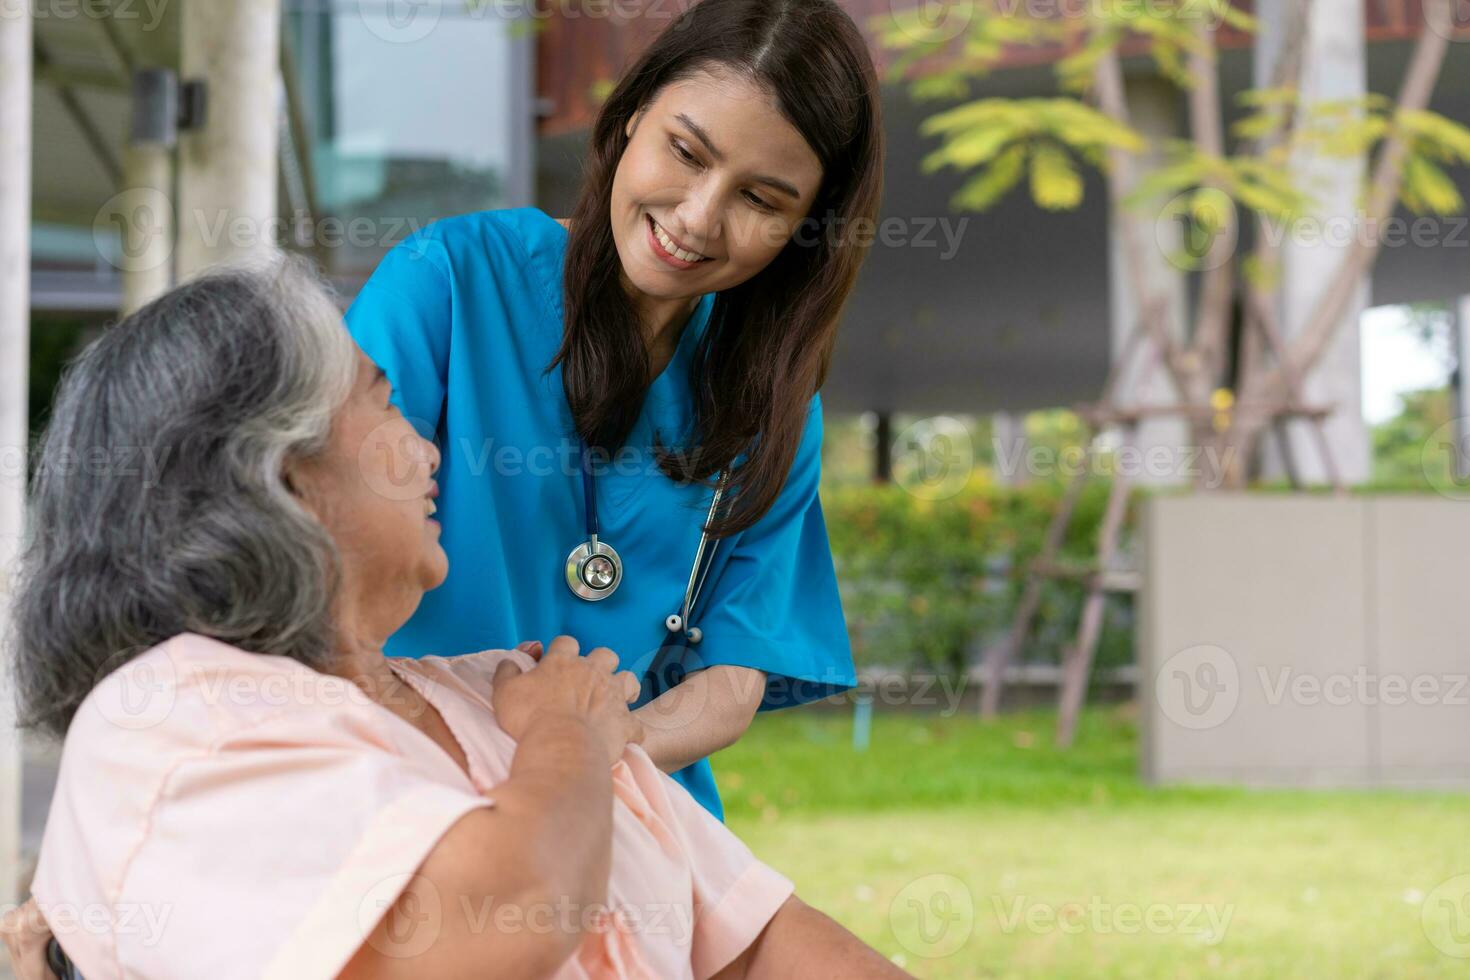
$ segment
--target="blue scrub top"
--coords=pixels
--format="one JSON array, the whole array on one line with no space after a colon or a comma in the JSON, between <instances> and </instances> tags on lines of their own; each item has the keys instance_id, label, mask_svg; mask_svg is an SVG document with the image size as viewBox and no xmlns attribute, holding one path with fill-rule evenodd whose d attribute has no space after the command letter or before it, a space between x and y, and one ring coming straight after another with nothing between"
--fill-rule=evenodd
<instances>
[{"instance_id":1,"label":"blue scrub top","mask_svg":"<svg viewBox=\"0 0 1470 980\"><path fill-rule=\"evenodd\" d=\"M703 295L668 366L654 381L626 447L596 471L600 537L621 554L625 577L614 595L594 603L573 596L564 579L568 552L586 539L579 445L563 390L560 366L546 373L563 337L562 274L568 231L538 207L477 212L435 222L389 251L347 312L347 327L363 351L387 372L399 408L440 450L438 514L450 573L386 645L389 656L459 655L569 633L587 650L606 645L619 655L622 667L643 676L666 635L664 619L679 610L712 492L706 486L678 484L660 471L652 452L656 433L666 446L682 446L694 423L687 371L716 295ZM818 492L823 415L816 396L788 479L773 508L748 530L719 541L694 618L704 637L684 658L688 669L727 663L768 673L761 711L801 704L850 689L856 681ZM673 774L716 817L724 816L707 758Z\"/></svg>"}]
</instances>

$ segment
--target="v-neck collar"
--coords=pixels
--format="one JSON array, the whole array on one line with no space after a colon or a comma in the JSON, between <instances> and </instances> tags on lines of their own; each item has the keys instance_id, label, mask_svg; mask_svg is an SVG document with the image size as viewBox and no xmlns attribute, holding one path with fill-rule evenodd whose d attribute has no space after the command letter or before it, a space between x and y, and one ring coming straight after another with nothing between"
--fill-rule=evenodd
<instances>
[{"instance_id":1,"label":"v-neck collar","mask_svg":"<svg viewBox=\"0 0 1470 980\"><path fill-rule=\"evenodd\" d=\"M490 792L492 784L477 755L463 737L457 723L457 715L462 705L462 700L448 706L429 694L430 687L437 693L447 692L449 698L459 698L458 692L443 684L434 684L414 670L401 668L393 662L394 658L386 658L389 668L399 680L413 688L434 710L438 711L447 729L458 745L468 764L467 777L476 790L482 794ZM400 718L411 729L428 741L440 752L444 752L443 747L424 731ZM458 770L458 763L450 756L450 760Z\"/></svg>"},{"instance_id":2,"label":"v-neck collar","mask_svg":"<svg viewBox=\"0 0 1470 980\"><path fill-rule=\"evenodd\" d=\"M693 423L693 401L689 378L695 352L709 325L717 294L712 292L702 295L683 327L673 355L646 391L643 405L626 444L651 461L656 436L666 445L678 446L685 440ZM659 475L656 469L643 471L631 479L620 479L615 472L598 478L599 507L607 524L623 516L647 486L650 478ZM565 252L570 234L568 229L538 206L532 210L548 223L559 249L558 276L564 268ZM563 395L559 402L564 424L571 426L570 410ZM557 344L565 327L564 319L558 326Z\"/></svg>"}]
</instances>

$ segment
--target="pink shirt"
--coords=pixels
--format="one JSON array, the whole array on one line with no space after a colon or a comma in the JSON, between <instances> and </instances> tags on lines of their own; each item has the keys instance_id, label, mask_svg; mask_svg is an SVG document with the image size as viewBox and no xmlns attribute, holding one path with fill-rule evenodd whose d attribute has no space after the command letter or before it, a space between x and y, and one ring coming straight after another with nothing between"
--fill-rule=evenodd
<instances>
[{"instance_id":1,"label":"pink shirt","mask_svg":"<svg viewBox=\"0 0 1470 980\"><path fill-rule=\"evenodd\" d=\"M338 974L448 828L470 809L493 806L494 787L507 778L516 744L497 724L489 702L494 668L504 657L531 668L533 659L517 651L489 651L455 658L391 659L393 670L438 708L468 758L469 777L432 739L343 679L317 672L286 658L254 654L193 633L183 633L147 651L101 681L83 703L68 733L33 887L42 912L87 980L264 977L306 980ZM615 763L612 869L606 910L485 908L440 910L471 917L484 928L544 928L547 921L595 924L557 978L590 978L705 978L720 970L751 943L794 889L791 881L764 864L634 745Z\"/></svg>"}]
</instances>

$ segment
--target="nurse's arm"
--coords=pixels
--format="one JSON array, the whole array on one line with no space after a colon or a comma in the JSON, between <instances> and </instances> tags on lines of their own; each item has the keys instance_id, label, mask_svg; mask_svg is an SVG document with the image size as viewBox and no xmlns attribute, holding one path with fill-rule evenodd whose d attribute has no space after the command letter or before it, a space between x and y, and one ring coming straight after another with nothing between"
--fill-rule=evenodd
<instances>
[{"instance_id":1,"label":"nurse's arm","mask_svg":"<svg viewBox=\"0 0 1470 980\"><path fill-rule=\"evenodd\" d=\"M778 910L754 942L733 962L714 976L711 980L775 980L779 978L840 977L846 980L891 980L911 977L828 916L792 895Z\"/></svg>"},{"instance_id":2,"label":"nurse's arm","mask_svg":"<svg viewBox=\"0 0 1470 980\"><path fill-rule=\"evenodd\" d=\"M644 736L641 746L661 770L671 774L738 741L748 728L764 696L766 685L766 672L751 668L728 665L715 665L689 675L682 682L634 712L643 724Z\"/></svg>"}]
</instances>

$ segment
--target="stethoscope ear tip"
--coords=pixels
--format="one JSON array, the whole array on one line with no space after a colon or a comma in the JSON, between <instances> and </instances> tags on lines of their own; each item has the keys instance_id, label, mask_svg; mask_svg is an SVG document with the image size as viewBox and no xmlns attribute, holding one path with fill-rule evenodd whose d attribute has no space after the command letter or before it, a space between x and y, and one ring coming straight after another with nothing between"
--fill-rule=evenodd
<instances>
[{"instance_id":1,"label":"stethoscope ear tip","mask_svg":"<svg viewBox=\"0 0 1470 980\"><path fill-rule=\"evenodd\" d=\"M683 627L683 620L680 614L671 614L666 618L665 623L666 629L671 632L680 632Z\"/></svg>"}]
</instances>

